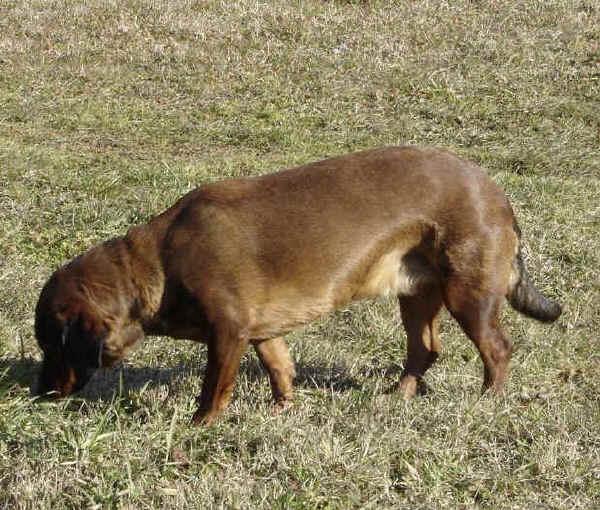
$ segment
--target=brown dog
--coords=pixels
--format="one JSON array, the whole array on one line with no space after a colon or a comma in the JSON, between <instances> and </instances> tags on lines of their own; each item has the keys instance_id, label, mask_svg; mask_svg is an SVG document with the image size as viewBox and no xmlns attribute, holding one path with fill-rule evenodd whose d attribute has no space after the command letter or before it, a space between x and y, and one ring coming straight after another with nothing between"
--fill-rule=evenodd
<instances>
[{"instance_id":1,"label":"brown dog","mask_svg":"<svg viewBox=\"0 0 600 510\"><path fill-rule=\"evenodd\" d=\"M39 392L65 396L83 387L97 368L113 365L145 334L169 335L208 343L208 363L194 423L210 423L228 405L243 352L252 344L269 375L276 406L284 406L291 401L294 367L282 334L357 299L397 294L408 339L408 354L399 389L406 399L415 395L417 383L438 356L440 345L436 321L443 304L478 348L484 365L484 389L502 390L512 347L497 322L505 297L516 310L541 321L553 321L561 314L561 307L542 296L529 281L520 252L520 235L512 210L502 190L475 165L441 150L400 147L367 151L331 159L261 177L223 181L199 187L145 225L131 228L126 236L98 245L55 272L43 289L36 310L36 335L44 356Z\"/></svg>"}]
</instances>

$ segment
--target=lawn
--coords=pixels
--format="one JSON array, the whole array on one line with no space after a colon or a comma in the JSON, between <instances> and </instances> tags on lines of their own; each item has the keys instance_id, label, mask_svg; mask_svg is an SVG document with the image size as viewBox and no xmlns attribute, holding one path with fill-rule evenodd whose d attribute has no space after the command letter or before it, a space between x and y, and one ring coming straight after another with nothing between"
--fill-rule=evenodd
<instances>
[{"instance_id":1,"label":"lawn","mask_svg":"<svg viewBox=\"0 0 600 510\"><path fill-rule=\"evenodd\" d=\"M0 3L0 507L5 508L599 508L600 496L600 5L591 0L366 2L134 1L7 0ZM444 353L427 375L428 394L407 403L383 391L401 374L406 340L394 300L355 304L288 336L298 370L296 406L280 416L271 415L268 383L253 352L246 354L232 404L222 419L210 429L189 426L206 359L205 346L163 338L148 338L122 366L98 374L79 397L58 403L36 403L31 391L41 360L33 333L33 311L41 286L56 267L96 243L124 233L130 225L143 222L201 183L234 176L255 175L351 151L398 143L443 146L481 164L508 193L524 234L527 264L539 289L564 304L565 314L553 325L540 325L507 308L502 320L515 345L510 381L504 398L481 397L482 366L474 347L446 314L442 326Z\"/></svg>"}]
</instances>

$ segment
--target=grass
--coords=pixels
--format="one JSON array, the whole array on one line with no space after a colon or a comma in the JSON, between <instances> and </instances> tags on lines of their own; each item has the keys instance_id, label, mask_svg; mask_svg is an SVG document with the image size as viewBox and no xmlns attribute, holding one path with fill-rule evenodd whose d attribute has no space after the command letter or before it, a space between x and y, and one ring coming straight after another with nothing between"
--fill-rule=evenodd
<instances>
[{"instance_id":1,"label":"grass","mask_svg":"<svg viewBox=\"0 0 600 510\"><path fill-rule=\"evenodd\" d=\"M53 2L11 0L0 6L0 506L7 508L179 508L188 507L293 508L596 508L600 506L600 381L598 345L600 326L600 151L600 8L592 1L320 2L185 1ZM448 317L443 322L444 354L427 378L431 392L407 404L382 392L400 374L406 344L394 302L359 303L289 336L298 367L297 406L284 416L270 416L268 384L253 353L246 355L232 406L215 428L197 429L188 426L205 361L204 346L150 337L121 368L99 374L80 397L57 404L36 404L29 393L41 359L32 332L34 305L43 282L56 267L98 241L124 233L130 224L143 222L200 183L232 176L259 174L353 150L400 143L443 146L481 163L510 196L527 242L527 263L540 289L564 303L565 315L553 326L542 326L507 310L504 323L516 346L510 383L505 398L480 397L481 364L472 346Z\"/></svg>"}]
</instances>

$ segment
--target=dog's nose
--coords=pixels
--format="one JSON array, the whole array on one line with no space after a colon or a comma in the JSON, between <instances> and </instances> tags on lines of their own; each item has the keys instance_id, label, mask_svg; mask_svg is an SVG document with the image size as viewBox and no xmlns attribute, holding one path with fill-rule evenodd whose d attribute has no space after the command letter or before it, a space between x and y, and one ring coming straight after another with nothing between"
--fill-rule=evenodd
<instances>
[{"instance_id":1,"label":"dog's nose","mask_svg":"<svg viewBox=\"0 0 600 510\"><path fill-rule=\"evenodd\" d=\"M38 397L38 401L54 400L60 397L60 393L55 389L49 388L43 385L41 380L37 379L39 380L32 386L31 391L32 396Z\"/></svg>"},{"instance_id":2,"label":"dog's nose","mask_svg":"<svg viewBox=\"0 0 600 510\"><path fill-rule=\"evenodd\" d=\"M42 393L42 389L40 380L38 379L34 381L32 385L30 387L30 395L33 396L40 396Z\"/></svg>"}]
</instances>

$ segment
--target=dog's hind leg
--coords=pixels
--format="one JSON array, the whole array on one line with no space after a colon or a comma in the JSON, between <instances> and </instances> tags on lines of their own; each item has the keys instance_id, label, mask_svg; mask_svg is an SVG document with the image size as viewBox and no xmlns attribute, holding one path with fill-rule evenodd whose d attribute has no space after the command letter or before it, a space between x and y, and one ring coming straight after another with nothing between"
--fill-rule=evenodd
<instances>
[{"instance_id":1,"label":"dog's hind leg","mask_svg":"<svg viewBox=\"0 0 600 510\"><path fill-rule=\"evenodd\" d=\"M198 408L193 417L192 422L197 425L210 425L214 420L229 404L239 369L241 358L247 348L248 342L247 338L239 335L235 329L221 328L208 343L208 356L204 380L201 392L198 398Z\"/></svg>"},{"instance_id":2,"label":"dog's hind leg","mask_svg":"<svg viewBox=\"0 0 600 510\"><path fill-rule=\"evenodd\" d=\"M275 412L281 411L290 405L293 399L293 380L295 376L295 368L289 352L288 346L283 338L278 337L273 339L263 340L254 344L255 349L263 366L268 373L272 390L273 397L275 404Z\"/></svg>"},{"instance_id":3,"label":"dog's hind leg","mask_svg":"<svg viewBox=\"0 0 600 510\"><path fill-rule=\"evenodd\" d=\"M455 279L448 282L445 291L444 300L446 307L478 349L484 366L484 374L483 391L490 389L498 394L503 390L512 351L512 344L504 335L499 324L499 317L501 306L504 300L504 292L495 293L488 290L473 287L472 280L465 280Z\"/></svg>"},{"instance_id":4,"label":"dog's hind leg","mask_svg":"<svg viewBox=\"0 0 600 510\"><path fill-rule=\"evenodd\" d=\"M407 356L403 375L396 390L400 391L405 399L409 399L416 395L419 383L427 370L435 361L438 357L441 349L438 326L438 315L442 305L442 296L440 291L436 286L431 286L426 289L421 290L417 296L400 296L399 300L402 320L407 336Z\"/></svg>"}]
</instances>

